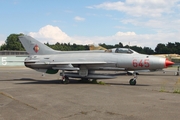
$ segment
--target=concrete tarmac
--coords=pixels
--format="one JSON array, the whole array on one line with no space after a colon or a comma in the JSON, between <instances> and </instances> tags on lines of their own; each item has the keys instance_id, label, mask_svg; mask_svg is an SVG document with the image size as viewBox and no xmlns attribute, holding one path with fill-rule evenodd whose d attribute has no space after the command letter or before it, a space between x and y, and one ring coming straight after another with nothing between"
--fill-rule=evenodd
<instances>
[{"instance_id":1,"label":"concrete tarmac","mask_svg":"<svg viewBox=\"0 0 180 120\"><path fill-rule=\"evenodd\" d=\"M148 120L176 120L180 119L180 93L180 76L175 76L173 72L169 72L165 74L161 72L156 72L142 73L138 76L137 85L135 86L129 86L129 80L134 76L126 75L121 75L115 79L101 80L107 84L103 85L84 83L79 83L76 79L71 79L71 84L60 84L60 78L59 74L51 75L44 74L44 76L40 73L30 69L26 68L7 68L3 67L5 68L0 68L0 120L50 120L105 120Z\"/></svg>"}]
</instances>

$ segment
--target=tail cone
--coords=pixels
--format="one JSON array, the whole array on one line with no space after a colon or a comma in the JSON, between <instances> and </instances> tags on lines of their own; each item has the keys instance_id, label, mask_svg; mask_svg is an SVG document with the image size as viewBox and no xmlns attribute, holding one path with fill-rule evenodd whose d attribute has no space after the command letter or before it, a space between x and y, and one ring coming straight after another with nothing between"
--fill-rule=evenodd
<instances>
[{"instance_id":1,"label":"tail cone","mask_svg":"<svg viewBox=\"0 0 180 120\"><path fill-rule=\"evenodd\" d=\"M174 62L172 62L167 59L165 61L165 67L167 67L174 64Z\"/></svg>"}]
</instances>

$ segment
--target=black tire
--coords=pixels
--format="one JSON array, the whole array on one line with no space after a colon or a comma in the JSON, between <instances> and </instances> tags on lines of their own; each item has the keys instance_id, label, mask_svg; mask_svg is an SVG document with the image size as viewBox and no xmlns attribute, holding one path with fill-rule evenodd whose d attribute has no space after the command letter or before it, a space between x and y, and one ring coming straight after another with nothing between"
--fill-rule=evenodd
<instances>
[{"instance_id":1,"label":"black tire","mask_svg":"<svg viewBox=\"0 0 180 120\"><path fill-rule=\"evenodd\" d=\"M64 84L65 84L65 81L61 80L61 83Z\"/></svg>"},{"instance_id":2,"label":"black tire","mask_svg":"<svg viewBox=\"0 0 180 120\"><path fill-rule=\"evenodd\" d=\"M136 85L136 80L135 79L131 79L129 82L130 85Z\"/></svg>"},{"instance_id":3,"label":"black tire","mask_svg":"<svg viewBox=\"0 0 180 120\"><path fill-rule=\"evenodd\" d=\"M70 82L68 77L66 76L64 76L64 80L65 78L64 82L63 79L61 83L64 84L69 84L69 82Z\"/></svg>"},{"instance_id":4,"label":"black tire","mask_svg":"<svg viewBox=\"0 0 180 120\"><path fill-rule=\"evenodd\" d=\"M68 77L66 75L65 78L65 84L69 84L69 82L70 82Z\"/></svg>"}]
</instances>

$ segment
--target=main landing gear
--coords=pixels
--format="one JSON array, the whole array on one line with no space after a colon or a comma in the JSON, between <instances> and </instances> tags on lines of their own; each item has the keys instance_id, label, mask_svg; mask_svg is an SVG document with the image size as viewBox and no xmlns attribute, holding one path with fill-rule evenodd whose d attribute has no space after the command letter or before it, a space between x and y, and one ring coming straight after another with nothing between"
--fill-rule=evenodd
<instances>
[{"instance_id":1,"label":"main landing gear","mask_svg":"<svg viewBox=\"0 0 180 120\"><path fill-rule=\"evenodd\" d=\"M66 76L62 76L62 83L65 84L69 84L69 78Z\"/></svg>"},{"instance_id":2,"label":"main landing gear","mask_svg":"<svg viewBox=\"0 0 180 120\"><path fill-rule=\"evenodd\" d=\"M64 73L64 71L62 71L62 83L64 84L68 84L69 83L69 79Z\"/></svg>"},{"instance_id":3,"label":"main landing gear","mask_svg":"<svg viewBox=\"0 0 180 120\"><path fill-rule=\"evenodd\" d=\"M133 73L134 77L135 78L130 79L129 84L132 85L136 85L137 74L135 73Z\"/></svg>"}]
</instances>

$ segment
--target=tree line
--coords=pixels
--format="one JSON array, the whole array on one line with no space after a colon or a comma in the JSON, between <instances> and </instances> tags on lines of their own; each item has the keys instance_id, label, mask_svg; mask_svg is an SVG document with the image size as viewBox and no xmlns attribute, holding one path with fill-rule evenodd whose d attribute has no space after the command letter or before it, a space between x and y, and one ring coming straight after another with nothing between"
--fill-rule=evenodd
<instances>
[{"instance_id":1,"label":"tree line","mask_svg":"<svg viewBox=\"0 0 180 120\"><path fill-rule=\"evenodd\" d=\"M149 47L130 46L126 45L124 46L120 41L118 44L112 45L106 45L105 43L99 44L101 46L108 49L120 47L125 48L129 48L139 53L146 54L180 54L180 43L178 42L173 43L169 42L166 44L160 43L156 46L155 50L154 50ZM21 51L25 51L25 50L18 38L18 36L23 35L21 34L10 34L5 41L5 43L0 46L0 50L12 50ZM67 43L60 43L58 42L54 44L45 43L45 45L46 45L52 48L52 49L64 51L70 51L85 50L89 50L89 46L87 45L78 45L74 43L73 44Z\"/></svg>"}]
</instances>

